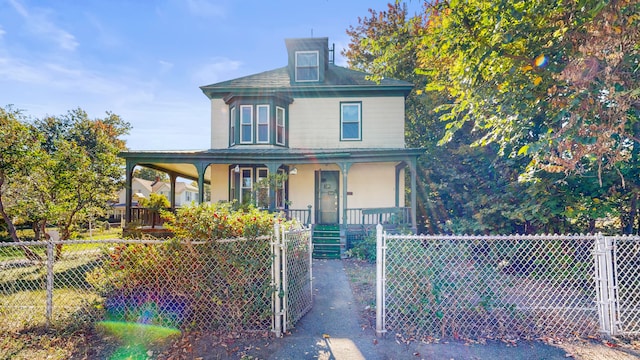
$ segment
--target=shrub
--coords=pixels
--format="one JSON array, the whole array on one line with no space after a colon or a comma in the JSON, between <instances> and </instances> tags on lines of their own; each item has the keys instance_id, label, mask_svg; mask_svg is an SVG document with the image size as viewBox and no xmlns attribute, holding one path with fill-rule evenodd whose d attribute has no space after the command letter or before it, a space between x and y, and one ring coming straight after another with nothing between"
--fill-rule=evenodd
<instances>
[{"instance_id":1,"label":"shrub","mask_svg":"<svg viewBox=\"0 0 640 360\"><path fill-rule=\"evenodd\" d=\"M270 325L271 309L270 302L273 291L271 277L271 238L264 235L271 235L275 221L283 222L286 227L293 226L267 212L250 208L244 211L232 211L230 204L204 204L182 207L176 214L164 213L167 227L175 234L175 239L155 244L138 244L118 245L107 251L107 259L102 266L88 275L87 280L98 289L105 298L104 305L109 320L147 323L155 325L167 325L184 329L193 328L211 328L231 330L250 329L262 330Z\"/></svg>"}]
</instances>

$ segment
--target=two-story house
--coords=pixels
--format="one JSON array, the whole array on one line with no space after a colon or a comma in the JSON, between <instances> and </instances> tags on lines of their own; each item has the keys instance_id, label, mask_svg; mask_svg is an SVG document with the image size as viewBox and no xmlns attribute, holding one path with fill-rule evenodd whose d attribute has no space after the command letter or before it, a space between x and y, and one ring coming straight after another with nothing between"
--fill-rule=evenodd
<instances>
[{"instance_id":1,"label":"two-story house","mask_svg":"<svg viewBox=\"0 0 640 360\"><path fill-rule=\"evenodd\" d=\"M281 68L201 87L211 105L211 149L202 151L132 151L121 153L127 163L127 206L131 204L131 176L135 166L144 166L163 171L169 175L173 189L178 176L197 180L199 187L199 199L202 203L205 182L211 185L211 201L248 201L273 209L280 209L317 227L313 237L321 238L321 230L335 231L335 240L318 240L318 255L325 248L327 256L339 255L346 248L346 234L377 222L402 222L415 231L416 217L416 160L423 150L405 148L404 108L405 98L412 88L412 83L386 78L378 82L367 80L367 74L335 65L327 38L285 39L289 64ZM282 174L283 181L259 190L255 184L271 174ZM268 205L257 198L260 191L268 192ZM409 172L409 192L405 184L405 173ZM404 201L408 192L408 207ZM173 206L176 199L170 197Z\"/></svg>"}]
</instances>

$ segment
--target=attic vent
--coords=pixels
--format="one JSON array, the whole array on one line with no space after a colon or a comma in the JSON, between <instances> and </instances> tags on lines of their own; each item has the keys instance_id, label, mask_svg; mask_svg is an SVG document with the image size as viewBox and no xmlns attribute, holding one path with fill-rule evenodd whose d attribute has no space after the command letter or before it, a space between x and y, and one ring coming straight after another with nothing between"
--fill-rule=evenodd
<instances>
[{"instance_id":1,"label":"attic vent","mask_svg":"<svg viewBox=\"0 0 640 360\"><path fill-rule=\"evenodd\" d=\"M330 64L334 64L335 62L335 43L333 43L331 48L329 48L329 52L328 61Z\"/></svg>"}]
</instances>

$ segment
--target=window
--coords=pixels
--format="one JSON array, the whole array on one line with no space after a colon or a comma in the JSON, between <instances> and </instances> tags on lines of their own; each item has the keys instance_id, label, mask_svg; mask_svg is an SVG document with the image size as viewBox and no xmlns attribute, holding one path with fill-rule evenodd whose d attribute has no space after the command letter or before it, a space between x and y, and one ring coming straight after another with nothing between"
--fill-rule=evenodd
<instances>
[{"instance_id":1,"label":"window","mask_svg":"<svg viewBox=\"0 0 640 360\"><path fill-rule=\"evenodd\" d=\"M361 103L357 103L341 103L341 124L340 128L341 134L340 140L361 140Z\"/></svg>"},{"instance_id":2,"label":"window","mask_svg":"<svg viewBox=\"0 0 640 360\"><path fill-rule=\"evenodd\" d=\"M300 51L295 53L295 81L319 81L319 55L318 51Z\"/></svg>"},{"instance_id":3,"label":"window","mask_svg":"<svg viewBox=\"0 0 640 360\"><path fill-rule=\"evenodd\" d=\"M257 105L257 143L269 143L269 105Z\"/></svg>"},{"instance_id":4,"label":"window","mask_svg":"<svg viewBox=\"0 0 640 360\"><path fill-rule=\"evenodd\" d=\"M279 176L278 180L276 184L275 194L276 198L276 208L285 208L286 203L285 198L285 170L283 169L278 169L278 172L277 172Z\"/></svg>"},{"instance_id":5,"label":"window","mask_svg":"<svg viewBox=\"0 0 640 360\"><path fill-rule=\"evenodd\" d=\"M281 145L285 145L285 109L280 107L276 107L276 144Z\"/></svg>"},{"instance_id":6,"label":"window","mask_svg":"<svg viewBox=\"0 0 640 360\"><path fill-rule=\"evenodd\" d=\"M230 138L229 140L230 146L236 145L235 144L235 136L236 136L235 132L235 128L236 116L235 117L236 112L236 108L232 107L230 111L230 130L229 134Z\"/></svg>"},{"instance_id":7,"label":"window","mask_svg":"<svg viewBox=\"0 0 640 360\"><path fill-rule=\"evenodd\" d=\"M252 176L252 169L241 169L241 178L240 195L241 203L245 204L249 204L251 202L253 181Z\"/></svg>"},{"instance_id":8,"label":"window","mask_svg":"<svg viewBox=\"0 0 640 360\"><path fill-rule=\"evenodd\" d=\"M269 194L268 173L268 169L264 168L259 168L256 170L257 174L256 183L260 185L256 190L256 206L259 208L269 208Z\"/></svg>"},{"instance_id":9,"label":"window","mask_svg":"<svg viewBox=\"0 0 640 360\"><path fill-rule=\"evenodd\" d=\"M241 105L240 108L240 127L241 125L240 143L253 143L253 106L249 105Z\"/></svg>"}]
</instances>

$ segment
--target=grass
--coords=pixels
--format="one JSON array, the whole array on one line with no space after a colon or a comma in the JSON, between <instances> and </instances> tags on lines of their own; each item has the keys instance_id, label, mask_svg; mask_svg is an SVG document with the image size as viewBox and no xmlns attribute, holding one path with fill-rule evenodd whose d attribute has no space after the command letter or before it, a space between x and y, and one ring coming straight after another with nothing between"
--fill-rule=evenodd
<instances>
[{"instance_id":1,"label":"grass","mask_svg":"<svg viewBox=\"0 0 640 360\"><path fill-rule=\"evenodd\" d=\"M84 240L93 241L114 239L118 239L122 238L122 229L118 228L113 228L109 230L94 230L91 235L87 232L78 233L80 234L72 240ZM0 261L17 260L25 259L25 255L22 248L13 246L7 247L0 247ZM99 244L85 243L83 244L72 244L63 246L63 254L99 249L105 244ZM42 258L46 260L46 243L43 241L33 245L29 245L29 248ZM17 230L20 238L28 241L33 238L33 231L29 229Z\"/></svg>"}]
</instances>

